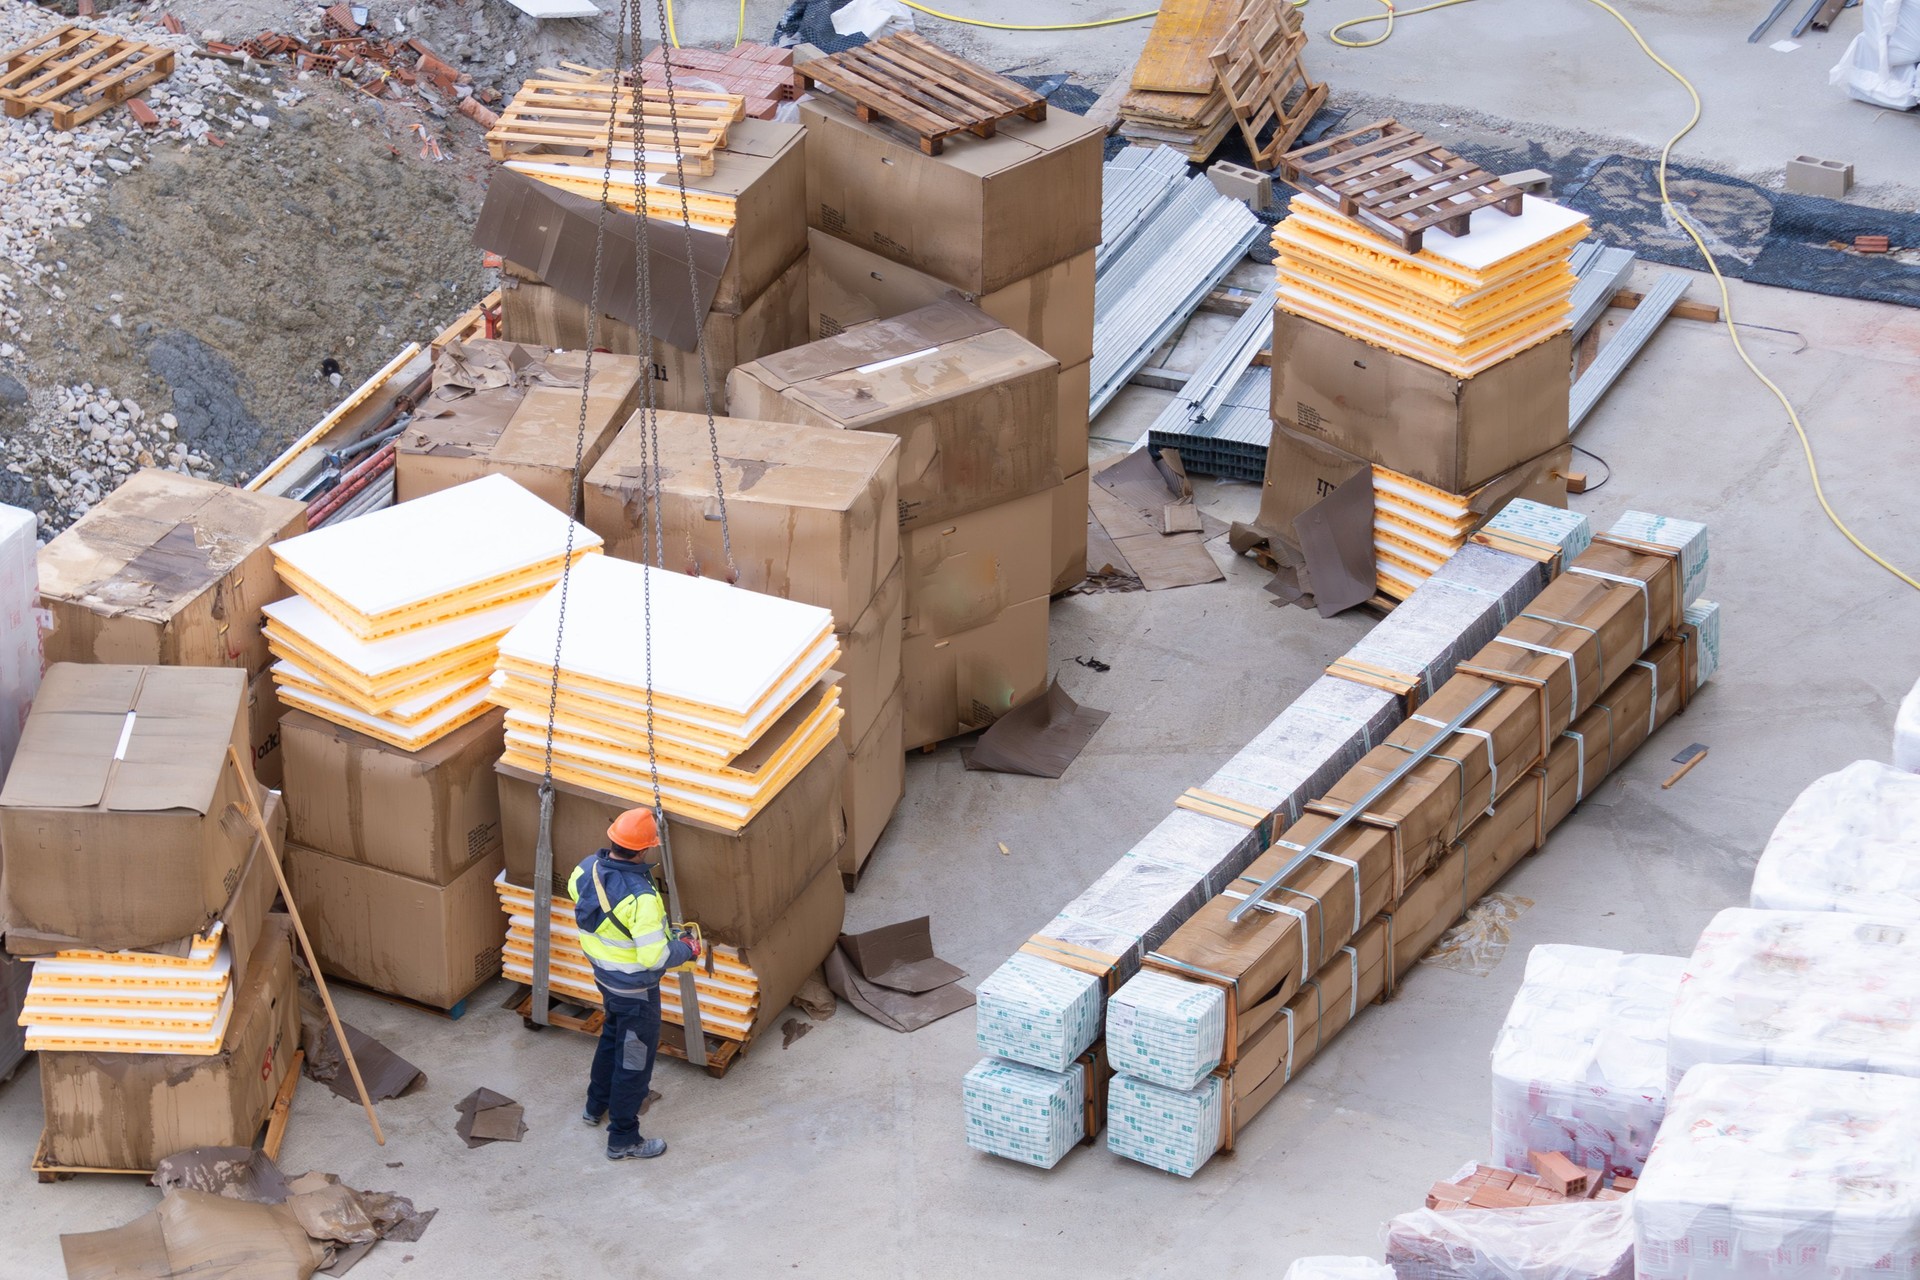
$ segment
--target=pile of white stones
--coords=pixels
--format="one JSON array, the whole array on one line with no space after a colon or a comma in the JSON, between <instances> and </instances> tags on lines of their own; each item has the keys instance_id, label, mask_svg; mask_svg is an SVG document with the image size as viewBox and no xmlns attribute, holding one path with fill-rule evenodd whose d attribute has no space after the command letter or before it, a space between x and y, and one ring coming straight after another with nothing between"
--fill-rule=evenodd
<instances>
[{"instance_id":1,"label":"pile of white stones","mask_svg":"<svg viewBox=\"0 0 1920 1280\"><path fill-rule=\"evenodd\" d=\"M176 438L178 423L172 413L150 416L131 398L117 398L108 390L86 383L57 390L47 416L56 426L19 432L0 443L5 470L30 479L42 479L45 494L40 504L42 530L58 530L80 517L135 470L151 465L211 479L214 464Z\"/></svg>"}]
</instances>

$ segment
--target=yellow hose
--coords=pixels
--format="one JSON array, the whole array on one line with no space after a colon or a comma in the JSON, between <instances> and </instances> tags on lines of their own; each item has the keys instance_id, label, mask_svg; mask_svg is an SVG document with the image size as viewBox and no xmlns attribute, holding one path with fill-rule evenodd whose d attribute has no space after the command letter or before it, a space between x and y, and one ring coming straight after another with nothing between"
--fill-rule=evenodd
<instances>
[{"instance_id":1,"label":"yellow hose","mask_svg":"<svg viewBox=\"0 0 1920 1280\"><path fill-rule=\"evenodd\" d=\"M1122 24L1155 17L1160 10L1155 9L1122 16L1078 23L1028 25L1003 23L957 16L930 8L910 0L899 0L908 8L930 16L965 25L1006 31L1060 31L1090 29Z\"/></svg>"}]
</instances>

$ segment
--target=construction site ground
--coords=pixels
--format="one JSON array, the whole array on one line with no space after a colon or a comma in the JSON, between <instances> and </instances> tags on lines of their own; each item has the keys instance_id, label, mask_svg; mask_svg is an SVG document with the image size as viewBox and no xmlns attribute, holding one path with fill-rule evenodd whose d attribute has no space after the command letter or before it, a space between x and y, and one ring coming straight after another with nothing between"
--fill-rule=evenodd
<instances>
[{"instance_id":1,"label":"construction site ground","mask_svg":"<svg viewBox=\"0 0 1920 1280\"><path fill-rule=\"evenodd\" d=\"M723 1081L663 1062L643 1130L672 1144L662 1160L611 1166L578 1115L591 1046L567 1031L531 1032L485 987L455 1022L344 991L342 1013L422 1067L428 1087L379 1106L388 1145L374 1146L359 1108L310 1083L297 1096L280 1164L403 1193L440 1214L419 1244L375 1250L355 1276L736 1274L749 1276L1276 1275L1297 1255L1379 1254L1382 1224L1488 1145L1488 1054L1531 944L1549 941L1684 954L1714 911L1745 902L1752 865L1774 822L1804 784L1857 758L1885 758L1895 704L1913 677L1920 598L1843 541L1818 509L1799 444L1774 399L1737 361L1724 326L1670 320L1578 433L1596 489L1571 501L1602 526L1629 507L1707 520L1713 533L1710 595L1724 606L1722 666L1713 682L1499 889L1524 900L1505 956L1485 977L1423 964L1300 1075L1225 1154L1187 1182L1090 1148L1044 1173L966 1149L958 1080L979 1055L967 1013L901 1036L844 1007L784 1049L777 1034L755 1045ZM1113 714L1061 781L966 772L953 745L909 758L906 796L847 910L850 931L927 913L939 951L980 980L1260 728L1371 624L1357 611L1329 621L1273 602L1260 569L1219 541L1225 582L1170 591L1066 597L1053 606L1052 663L1075 698ZM232 442L234 465L313 418L330 396L301 378L347 338L366 360L465 307L482 280L465 228L479 186L458 168L399 156L317 107L291 195L232 147L116 179L106 199L131 236L79 235L61 245L69 263L125 272L120 290L231 361L257 428ZM1688 102L1603 14L1578 0L1486 0L1408 19L1381 49L1340 51L1323 40L1328 25L1370 6L1316 1L1305 12L1315 70L1343 94L1427 103L1408 118L1474 119L1533 138L1583 131L1645 152L1686 117ZM1832 503L1866 541L1909 570L1920 563L1911 492L1920 446L1908 423L1920 393L1920 315L1913 310L1735 283L1732 297L1750 351L1803 411ZM1894 176L1920 122L1851 104L1824 82L1846 32L1811 36L1792 54L1744 43L1753 6L1714 1L1632 10L1649 39L1698 84L1707 113L1682 158L1753 178L1806 151L1854 161L1863 203L1899 204ZM0 1275L60 1275L59 1233L99 1230L145 1213L155 1194L136 1179L97 1176L39 1186L27 1168L41 1118L33 1069L0 1089L0 1187L14 1212ZM1028 36L923 20L923 29L993 67L1074 71L1101 85L1133 61L1147 24ZM113 344L73 308L56 342L33 341L28 374L75 381L140 376L152 355ZM454 1134L455 1102L479 1085L526 1104L526 1140L468 1150ZM1095 424L1096 450L1111 455L1136 439L1168 393L1132 387ZM1084 0L1047 6L983 0L968 12L1005 21L1090 20L1122 9ZM1253 515L1254 486L1200 482L1201 505L1224 520ZM732 5L679 13L683 40L731 37ZM285 25L293 19L233 4L202 6L205 26ZM1711 754L1669 791L1670 756L1697 741ZM746 9L748 34L767 32L779 7L757 0ZM494 28L525 31L504 5L486 0ZM554 49L581 23L554 23L537 38ZM1699 275L1688 296L1716 303L1711 279Z\"/></svg>"}]
</instances>

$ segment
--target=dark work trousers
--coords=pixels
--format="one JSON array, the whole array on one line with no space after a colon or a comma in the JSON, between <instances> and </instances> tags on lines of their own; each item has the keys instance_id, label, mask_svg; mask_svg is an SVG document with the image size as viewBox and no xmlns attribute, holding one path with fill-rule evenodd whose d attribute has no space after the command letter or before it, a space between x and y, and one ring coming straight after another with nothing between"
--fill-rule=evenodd
<instances>
[{"instance_id":1,"label":"dark work trousers","mask_svg":"<svg viewBox=\"0 0 1920 1280\"><path fill-rule=\"evenodd\" d=\"M604 1019L592 1066L586 1110L595 1114L609 1114L608 1143L610 1150L625 1147L640 1141L639 1111L647 1097L661 1032L661 1002L657 986L644 997L612 994L601 984Z\"/></svg>"}]
</instances>

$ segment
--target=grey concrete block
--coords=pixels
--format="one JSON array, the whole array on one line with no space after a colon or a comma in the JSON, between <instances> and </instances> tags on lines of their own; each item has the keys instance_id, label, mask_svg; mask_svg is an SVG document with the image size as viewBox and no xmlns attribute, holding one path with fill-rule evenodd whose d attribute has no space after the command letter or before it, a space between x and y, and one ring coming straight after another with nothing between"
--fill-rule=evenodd
<instances>
[{"instance_id":1,"label":"grey concrete block","mask_svg":"<svg viewBox=\"0 0 1920 1280\"><path fill-rule=\"evenodd\" d=\"M1845 198L1853 183L1853 168L1851 164L1801 154L1788 162L1786 169L1786 187L1788 191L1837 199Z\"/></svg>"},{"instance_id":2,"label":"grey concrete block","mask_svg":"<svg viewBox=\"0 0 1920 1280\"><path fill-rule=\"evenodd\" d=\"M1255 213L1264 210L1273 202L1272 182L1268 175L1260 171L1226 161L1217 161L1207 171L1210 181L1221 194L1244 201Z\"/></svg>"}]
</instances>

